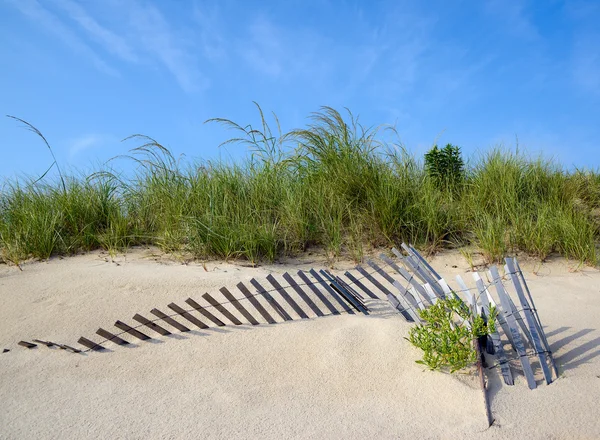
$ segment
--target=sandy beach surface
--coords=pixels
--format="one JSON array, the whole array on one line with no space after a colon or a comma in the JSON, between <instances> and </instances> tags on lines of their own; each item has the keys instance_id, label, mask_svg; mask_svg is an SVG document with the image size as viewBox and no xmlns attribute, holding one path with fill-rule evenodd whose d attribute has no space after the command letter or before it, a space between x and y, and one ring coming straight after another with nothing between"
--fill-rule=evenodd
<instances>
[{"instance_id":1,"label":"sandy beach surface","mask_svg":"<svg viewBox=\"0 0 600 440\"><path fill-rule=\"evenodd\" d=\"M414 362L421 354L404 339L411 326L384 301L368 301L373 314L328 316L274 324L228 326L162 336L145 329L154 338L146 343L124 335L132 344L122 347L106 341L106 351L77 354L42 346L30 350L16 344L21 340L43 339L76 346L80 335L100 342L95 332L100 327L114 332L116 319L134 326L133 315L139 313L150 318L153 307L166 311L171 301L183 306L189 296L203 305L202 294L208 292L221 299L218 289L224 285L239 297L235 284L272 274L280 281L282 272L326 267L326 261L316 258L255 268L220 262L182 264L153 250L139 249L111 258L102 252L23 265L22 270L0 264L0 353L0 385L0 439L92 439L97 438L164 439L197 438L226 439L265 438L272 439L305 438L357 439L361 438L462 439L600 439L600 271L590 268L577 269L576 264L559 258L543 264L521 262L560 371L560 378L550 385L543 383L538 362L533 362L539 387L530 391L521 372L515 367L516 384L510 387L503 384L497 368L486 371L494 425L488 429L477 376L458 376L426 371ZM456 273L471 281L469 267L459 252L446 252L431 259L432 264L453 287ZM336 270L353 267L351 263L336 263Z\"/></svg>"}]
</instances>

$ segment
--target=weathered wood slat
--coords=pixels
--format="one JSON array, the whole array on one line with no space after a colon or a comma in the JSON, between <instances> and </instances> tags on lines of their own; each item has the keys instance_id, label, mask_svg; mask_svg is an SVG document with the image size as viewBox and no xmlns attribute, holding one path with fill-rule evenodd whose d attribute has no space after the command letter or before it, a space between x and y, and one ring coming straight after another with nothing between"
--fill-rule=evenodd
<instances>
[{"instance_id":1,"label":"weathered wood slat","mask_svg":"<svg viewBox=\"0 0 600 440\"><path fill-rule=\"evenodd\" d=\"M316 286L313 281L311 281L305 273L300 270L296 273L301 279L309 288L329 310L332 314L337 315L341 313L327 298Z\"/></svg>"},{"instance_id":2,"label":"weathered wood slat","mask_svg":"<svg viewBox=\"0 0 600 440\"><path fill-rule=\"evenodd\" d=\"M275 324L276 322L275 320L266 310L254 296L244 284L240 282L236 286L263 317L269 324Z\"/></svg>"},{"instance_id":3,"label":"weathered wood slat","mask_svg":"<svg viewBox=\"0 0 600 440\"><path fill-rule=\"evenodd\" d=\"M421 294L425 299L429 298L429 295L426 294L423 287L415 278L415 276L411 274L405 269L395 264L395 270ZM400 261L404 262L404 258L400 252L394 248L392 250L400 260ZM436 298L440 297L443 298L443 296L436 292L435 296ZM405 263L407 267L411 267L406 261ZM432 304L433 304L433 301L428 301ZM424 283L432 285L427 282Z\"/></svg>"},{"instance_id":4,"label":"weathered wood slat","mask_svg":"<svg viewBox=\"0 0 600 440\"><path fill-rule=\"evenodd\" d=\"M110 332L102 328L99 328L96 332L98 335L118 345L127 345L130 343L129 342Z\"/></svg>"},{"instance_id":5,"label":"weathered wood slat","mask_svg":"<svg viewBox=\"0 0 600 440\"><path fill-rule=\"evenodd\" d=\"M340 277L338 276L334 276L335 279L341 287L343 287L345 291L349 292L355 298L366 308L366 305L364 300L365 298L357 291Z\"/></svg>"},{"instance_id":6,"label":"weathered wood slat","mask_svg":"<svg viewBox=\"0 0 600 440\"><path fill-rule=\"evenodd\" d=\"M559 372L555 362L554 361L552 353L544 331L543 330L543 326L540 319L532 296L529 289L523 273L518 261L515 257L513 260L517 270L530 302L531 307L539 327L541 336L550 361L556 378L560 377L559 376Z\"/></svg>"},{"instance_id":7,"label":"weathered wood slat","mask_svg":"<svg viewBox=\"0 0 600 440\"><path fill-rule=\"evenodd\" d=\"M202 329L206 329L210 327L191 314L176 304L175 303L171 303L166 306L168 307L190 322L191 322L198 327Z\"/></svg>"},{"instance_id":8,"label":"weathered wood slat","mask_svg":"<svg viewBox=\"0 0 600 440\"><path fill-rule=\"evenodd\" d=\"M164 336L168 336L172 334L171 332L159 325L153 322L141 315L137 314L136 313L133 317L134 320L148 327L158 333Z\"/></svg>"},{"instance_id":9,"label":"weathered wood slat","mask_svg":"<svg viewBox=\"0 0 600 440\"><path fill-rule=\"evenodd\" d=\"M393 295L391 291L384 286L361 266L356 266L356 270L364 277L376 287L381 291L383 292L386 297L390 294L392 294Z\"/></svg>"},{"instance_id":10,"label":"weathered wood slat","mask_svg":"<svg viewBox=\"0 0 600 440\"><path fill-rule=\"evenodd\" d=\"M118 328L124 331L141 340L147 340L151 339L151 337L126 324L121 321L117 320L114 325Z\"/></svg>"},{"instance_id":11,"label":"weathered wood slat","mask_svg":"<svg viewBox=\"0 0 600 440\"><path fill-rule=\"evenodd\" d=\"M436 279L440 279L442 278L427 261L412 245L408 245L407 247L410 251L412 255L419 259L427 268L430 272Z\"/></svg>"},{"instance_id":12,"label":"weathered wood slat","mask_svg":"<svg viewBox=\"0 0 600 440\"><path fill-rule=\"evenodd\" d=\"M336 301L346 312L350 314L354 314L354 311L351 306L348 305L346 301L344 301L336 291L313 269L310 269L309 273L314 277Z\"/></svg>"},{"instance_id":13,"label":"weathered wood slat","mask_svg":"<svg viewBox=\"0 0 600 440\"><path fill-rule=\"evenodd\" d=\"M301 307L294 300L285 290L273 276L272 274L268 274L266 278L267 280L276 290L292 308L302 319L308 319L309 317Z\"/></svg>"},{"instance_id":14,"label":"weathered wood slat","mask_svg":"<svg viewBox=\"0 0 600 440\"><path fill-rule=\"evenodd\" d=\"M223 322L191 298L189 298L184 301L193 308L212 322L218 326L225 326L225 323Z\"/></svg>"},{"instance_id":15,"label":"weathered wood slat","mask_svg":"<svg viewBox=\"0 0 600 440\"><path fill-rule=\"evenodd\" d=\"M514 385L514 381L508 360L498 331L491 333L491 337L495 353L499 361L502 375L505 383L508 385ZM489 318L490 315L490 307L489 294L481 278L478 273L474 272L473 277L480 295L484 311Z\"/></svg>"},{"instance_id":16,"label":"weathered wood slat","mask_svg":"<svg viewBox=\"0 0 600 440\"><path fill-rule=\"evenodd\" d=\"M72 351L74 353L81 353L82 351L78 349L71 346L65 344L61 344L61 348Z\"/></svg>"},{"instance_id":17,"label":"weathered wood slat","mask_svg":"<svg viewBox=\"0 0 600 440\"><path fill-rule=\"evenodd\" d=\"M490 269L491 276L500 299L505 319L513 338L514 343L514 347L518 354L526 378L530 389L535 389L537 386L529 360L520 334L518 330L512 308L508 299L508 295L504 289L500 276L496 267L492 266Z\"/></svg>"},{"instance_id":18,"label":"weathered wood slat","mask_svg":"<svg viewBox=\"0 0 600 440\"><path fill-rule=\"evenodd\" d=\"M252 325L259 325L260 323L254 318L252 314L248 312L227 288L223 287L219 290L224 296L248 321ZM232 315L240 324L238 324L232 320L235 325L241 325L240 321ZM205 298L210 303L214 305L206 296ZM211 297L212 301L218 302ZM227 318L231 320L230 316Z\"/></svg>"},{"instance_id":19,"label":"weathered wood slat","mask_svg":"<svg viewBox=\"0 0 600 440\"><path fill-rule=\"evenodd\" d=\"M150 311L150 312L170 325L175 328L182 332L189 332L190 330L189 328L185 326L166 314L159 310L155 308Z\"/></svg>"},{"instance_id":20,"label":"weathered wood slat","mask_svg":"<svg viewBox=\"0 0 600 440\"><path fill-rule=\"evenodd\" d=\"M254 278L249 281L267 301L280 316L280 317L286 321L290 321L294 319L285 311L285 310L255 278Z\"/></svg>"},{"instance_id":21,"label":"weathered wood slat","mask_svg":"<svg viewBox=\"0 0 600 440\"><path fill-rule=\"evenodd\" d=\"M511 279L520 302L530 331L533 345L538 355L543 373L547 384L552 383L552 374L548 366L548 362L540 336L539 337L540 332L537 327L537 322L535 319L528 303L521 285L516 275L516 269L511 258L505 258L506 263L507 273Z\"/></svg>"},{"instance_id":22,"label":"weathered wood slat","mask_svg":"<svg viewBox=\"0 0 600 440\"><path fill-rule=\"evenodd\" d=\"M211 305L224 316L235 325L242 325L242 322L234 315L230 312L221 304L209 294L205 293L202 297ZM243 309L237 300L236 301L234 297L234 301L230 301L236 309L241 310L234 304L236 304ZM223 287L221 291L224 289Z\"/></svg>"},{"instance_id":23,"label":"weathered wood slat","mask_svg":"<svg viewBox=\"0 0 600 440\"><path fill-rule=\"evenodd\" d=\"M382 253L379 258L381 259L405 279L408 280L411 278L409 273L403 268L399 266L391 259ZM413 289L421 295L429 304L433 304L428 295L425 293L423 288L417 288L411 283L413 285ZM399 259L401 257L401 253L400 255Z\"/></svg>"},{"instance_id":24,"label":"weathered wood slat","mask_svg":"<svg viewBox=\"0 0 600 440\"><path fill-rule=\"evenodd\" d=\"M37 344L32 343L25 341L21 341L17 343L19 344L17 345L30 349L38 346L37 345Z\"/></svg>"},{"instance_id":25,"label":"weathered wood slat","mask_svg":"<svg viewBox=\"0 0 600 440\"><path fill-rule=\"evenodd\" d=\"M401 285L399 281L395 280L393 286L400 292L401 296L396 297L399 303L396 307L405 318L407 321L420 322L420 318L417 313L410 304L407 299L408 293L406 289Z\"/></svg>"},{"instance_id":26,"label":"weathered wood slat","mask_svg":"<svg viewBox=\"0 0 600 440\"><path fill-rule=\"evenodd\" d=\"M84 337L80 337L78 341L77 342L82 345L92 350L97 351L103 350L106 348L101 345L94 342Z\"/></svg>"},{"instance_id":27,"label":"weathered wood slat","mask_svg":"<svg viewBox=\"0 0 600 440\"><path fill-rule=\"evenodd\" d=\"M369 314L367 310L362 303L349 292L345 290L343 286L339 284L335 278L331 274L324 270L320 270L321 274L331 283L331 287L336 290L340 297L347 301L354 309L365 314Z\"/></svg>"},{"instance_id":28,"label":"weathered wood slat","mask_svg":"<svg viewBox=\"0 0 600 440\"><path fill-rule=\"evenodd\" d=\"M380 299L376 294L372 292L358 279L351 273L347 270L344 274L351 282L359 288L368 296L373 299Z\"/></svg>"},{"instance_id":29,"label":"weathered wood slat","mask_svg":"<svg viewBox=\"0 0 600 440\"><path fill-rule=\"evenodd\" d=\"M413 279L415 276L424 283L430 284L438 297L443 298L445 297L442 290L439 285L438 280L426 271L423 264L419 259L414 258L409 254L407 257L403 256L401 252L395 248L391 250L403 264L412 271L414 275L408 280L415 286L420 284ZM401 272L400 273L406 278L406 275ZM412 281L415 281L413 284Z\"/></svg>"},{"instance_id":30,"label":"weathered wood slat","mask_svg":"<svg viewBox=\"0 0 600 440\"><path fill-rule=\"evenodd\" d=\"M317 316L324 316L324 314L314 302L310 298L298 284L289 273L286 272L282 275L285 280L292 288Z\"/></svg>"}]
</instances>

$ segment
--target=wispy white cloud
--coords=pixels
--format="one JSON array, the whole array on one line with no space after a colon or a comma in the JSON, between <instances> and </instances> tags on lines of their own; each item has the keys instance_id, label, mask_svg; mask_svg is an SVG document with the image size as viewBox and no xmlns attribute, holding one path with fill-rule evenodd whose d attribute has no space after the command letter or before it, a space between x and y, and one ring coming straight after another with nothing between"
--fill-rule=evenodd
<instances>
[{"instance_id":1,"label":"wispy white cloud","mask_svg":"<svg viewBox=\"0 0 600 440\"><path fill-rule=\"evenodd\" d=\"M100 146L101 142L104 140L103 136L96 134L87 134L72 140L69 144L69 158L72 159L76 157L80 153L87 150Z\"/></svg>"},{"instance_id":2,"label":"wispy white cloud","mask_svg":"<svg viewBox=\"0 0 600 440\"><path fill-rule=\"evenodd\" d=\"M125 39L107 28L99 24L97 20L87 13L85 9L80 4L70 0L55 0L55 3L61 8L89 34L91 38L103 46L109 52L124 60L131 62L137 62L139 58L135 53L133 49Z\"/></svg>"},{"instance_id":3,"label":"wispy white cloud","mask_svg":"<svg viewBox=\"0 0 600 440\"><path fill-rule=\"evenodd\" d=\"M148 4L143 4L132 1L128 1L130 21L144 49L158 59L171 73L185 91L196 92L205 89L208 85L208 80L200 71L198 67L198 61L193 54L193 43L175 32L161 13L155 6Z\"/></svg>"},{"instance_id":4,"label":"wispy white cloud","mask_svg":"<svg viewBox=\"0 0 600 440\"><path fill-rule=\"evenodd\" d=\"M95 67L107 74L115 76L119 75L118 71L105 62L103 58L99 55L62 21L54 14L45 8L36 0L8 0L11 4L32 21L42 26L47 31L54 34L75 52L89 59Z\"/></svg>"}]
</instances>

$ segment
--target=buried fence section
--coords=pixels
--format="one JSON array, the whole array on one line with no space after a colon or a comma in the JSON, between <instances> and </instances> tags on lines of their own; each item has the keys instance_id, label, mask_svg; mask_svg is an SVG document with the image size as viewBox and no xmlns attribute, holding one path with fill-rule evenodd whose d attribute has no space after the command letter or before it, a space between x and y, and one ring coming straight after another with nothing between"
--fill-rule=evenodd
<instances>
[{"instance_id":1,"label":"buried fence section","mask_svg":"<svg viewBox=\"0 0 600 440\"><path fill-rule=\"evenodd\" d=\"M242 282L239 282L236 286L249 301L251 304L261 315L267 322L269 324L275 324L276 322L275 320L260 303L256 298Z\"/></svg>"},{"instance_id":2,"label":"buried fence section","mask_svg":"<svg viewBox=\"0 0 600 440\"><path fill-rule=\"evenodd\" d=\"M170 325L182 332L189 332L190 330L189 328L185 326L166 314L159 310L155 308L149 312L168 323Z\"/></svg>"},{"instance_id":3,"label":"buried fence section","mask_svg":"<svg viewBox=\"0 0 600 440\"><path fill-rule=\"evenodd\" d=\"M238 311L245 318L246 318L251 325L258 325L260 324L248 310L246 310L227 288L223 287L219 290L223 295ZM208 303L214 304L210 301L215 301L215 308L217 303L215 299L208 300L208 297L211 295L205 294L207 295L206 299L210 302Z\"/></svg>"},{"instance_id":4,"label":"buried fence section","mask_svg":"<svg viewBox=\"0 0 600 440\"><path fill-rule=\"evenodd\" d=\"M349 306L347 302L343 300L337 292L313 269L310 269L309 273L314 277L321 286L323 286L326 291L334 298L343 309L345 311L350 314L354 314L354 311L351 306Z\"/></svg>"},{"instance_id":5,"label":"buried fence section","mask_svg":"<svg viewBox=\"0 0 600 440\"><path fill-rule=\"evenodd\" d=\"M290 286L308 306L318 317L324 316L324 314L314 302L310 298L293 278L289 273L285 272L282 276L284 279Z\"/></svg>"},{"instance_id":6,"label":"buried fence section","mask_svg":"<svg viewBox=\"0 0 600 440\"><path fill-rule=\"evenodd\" d=\"M292 308L298 315L302 319L308 319L309 317L305 312L284 289L273 276L272 274L268 274L266 278L267 280Z\"/></svg>"},{"instance_id":7,"label":"buried fence section","mask_svg":"<svg viewBox=\"0 0 600 440\"><path fill-rule=\"evenodd\" d=\"M130 343L129 342L110 332L102 328L99 328L95 333L104 338L108 341L112 342L118 345L127 345Z\"/></svg>"},{"instance_id":8,"label":"buried fence section","mask_svg":"<svg viewBox=\"0 0 600 440\"><path fill-rule=\"evenodd\" d=\"M529 388L534 389L537 387L529 359L526 352L524 344L518 329L513 309L512 309L508 295L505 290L501 280L500 276L496 267L492 266L490 269L490 273L500 300L503 311L504 317L508 325L510 333L512 334L513 344L516 351L519 357Z\"/></svg>"},{"instance_id":9,"label":"buried fence section","mask_svg":"<svg viewBox=\"0 0 600 440\"><path fill-rule=\"evenodd\" d=\"M364 303L354 291L341 280L334 276L329 272L324 270L320 270L321 274L330 282L330 286L345 300L356 310L364 314L368 314L368 310Z\"/></svg>"},{"instance_id":10,"label":"buried fence section","mask_svg":"<svg viewBox=\"0 0 600 440\"><path fill-rule=\"evenodd\" d=\"M538 328L538 324L527 301L523 290L516 276L515 269L512 259L506 257L506 272L509 276L514 286L525 316L531 336L533 346L539 358L541 367L547 384L552 383L552 374L548 366L548 360L545 351L545 347L542 347L542 340L540 335L544 331L540 328Z\"/></svg>"},{"instance_id":11,"label":"buried fence section","mask_svg":"<svg viewBox=\"0 0 600 440\"><path fill-rule=\"evenodd\" d=\"M181 316L201 329L206 329L210 327L197 318L181 307L174 303L171 303L166 306Z\"/></svg>"},{"instance_id":12,"label":"buried fence section","mask_svg":"<svg viewBox=\"0 0 600 440\"><path fill-rule=\"evenodd\" d=\"M329 310L333 315L339 315L340 311L330 302L323 292L321 292L317 286L313 283L303 271L299 270L297 274L302 281L303 281L305 285L309 287L310 289ZM287 280L289 284L291 280Z\"/></svg>"},{"instance_id":13,"label":"buried fence section","mask_svg":"<svg viewBox=\"0 0 600 440\"><path fill-rule=\"evenodd\" d=\"M351 273L347 270L344 274L352 283L360 289L368 296L372 299L380 300L380 298L376 295L369 289L358 279Z\"/></svg>"},{"instance_id":14,"label":"buried fence section","mask_svg":"<svg viewBox=\"0 0 600 440\"><path fill-rule=\"evenodd\" d=\"M121 330L141 340L147 340L152 339L151 337L132 327L121 321L117 320L114 325Z\"/></svg>"},{"instance_id":15,"label":"buried fence section","mask_svg":"<svg viewBox=\"0 0 600 440\"><path fill-rule=\"evenodd\" d=\"M289 321L294 320L287 312L270 294L256 279L252 278L250 282L257 290L267 301L271 306L280 316L285 321Z\"/></svg>"},{"instance_id":16,"label":"buried fence section","mask_svg":"<svg viewBox=\"0 0 600 440\"><path fill-rule=\"evenodd\" d=\"M162 335L163 336L168 336L172 334L171 332L161 326L138 314L135 314L132 319L144 325L158 333Z\"/></svg>"},{"instance_id":17,"label":"buried fence section","mask_svg":"<svg viewBox=\"0 0 600 440\"><path fill-rule=\"evenodd\" d=\"M189 298L184 301L198 312L208 319L210 321L218 326L225 326L225 323L219 319L191 298Z\"/></svg>"},{"instance_id":18,"label":"buried fence section","mask_svg":"<svg viewBox=\"0 0 600 440\"><path fill-rule=\"evenodd\" d=\"M514 381L510 367L498 330L490 334L494 349L494 353L498 358L504 382L508 385L514 385ZM489 318L490 314L490 307L489 294L479 274L473 272L473 277L476 283L480 296L484 312Z\"/></svg>"},{"instance_id":19,"label":"buried fence section","mask_svg":"<svg viewBox=\"0 0 600 440\"><path fill-rule=\"evenodd\" d=\"M201 295L207 302L224 316L235 325L242 325L241 321L208 293ZM234 300L229 302L239 311L245 310L239 303L234 297ZM222 294L223 290L228 291L224 287L220 290ZM237 307L236 304L240 306L240 308ZM253 322L255 320L252 318Z\"/></svg>"}]
</instances>

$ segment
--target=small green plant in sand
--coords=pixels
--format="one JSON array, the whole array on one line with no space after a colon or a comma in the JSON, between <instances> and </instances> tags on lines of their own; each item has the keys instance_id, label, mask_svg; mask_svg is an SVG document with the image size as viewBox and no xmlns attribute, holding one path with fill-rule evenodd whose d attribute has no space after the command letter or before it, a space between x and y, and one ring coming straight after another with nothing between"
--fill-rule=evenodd
<instances>
[{"instance_id":1,"label":"small green plant in sand","mask_svg":"<svg viewBox=\"0 0 600 440\"><path fill-rule=\"evenodd\" d=\"M462 301L455 297L440 299L432 306L419 312L424 322L412 328L407 339L415 346L423 350L423 358L415 362L426 366L431 370L448 370L453 373L476 363L478 354L474 341L494 332L497 313L495 308L490 309L490 315L486 319L480 315L475 315Z\"/></svg>"}]
</instances>

